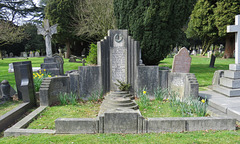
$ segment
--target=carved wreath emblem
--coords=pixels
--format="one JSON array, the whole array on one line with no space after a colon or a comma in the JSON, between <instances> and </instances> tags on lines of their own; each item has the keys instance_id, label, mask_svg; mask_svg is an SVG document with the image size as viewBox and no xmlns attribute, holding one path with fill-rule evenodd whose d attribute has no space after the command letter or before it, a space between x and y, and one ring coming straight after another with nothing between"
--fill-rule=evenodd
<instances>
[{"instance_id":1,"label":"carved wreath emblem","mask_svg":"<svg viewBox=\"0 0 240 144\"><path fill-rule=\"evenodd\" d=\"M123 39L123 38L122 34L115 34L114 38L117 43L120 43Z\"/></svg>"}]
</instances>

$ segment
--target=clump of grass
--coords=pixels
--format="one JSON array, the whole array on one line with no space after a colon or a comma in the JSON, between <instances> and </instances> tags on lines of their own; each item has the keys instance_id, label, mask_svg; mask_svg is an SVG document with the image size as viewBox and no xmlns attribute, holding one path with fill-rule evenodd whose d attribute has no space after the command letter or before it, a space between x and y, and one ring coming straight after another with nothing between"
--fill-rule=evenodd
<instances>
[{"instance_id":1,"label":"clump of grass","mask_svg":"<svg viewBox=\"0 0 240 144\"><path fill-rule=\"evenodd\" d=\"M142 107L144 109L148 108L150 104L150 99L149 99L147 91L144 89L142 90L144 91L139 91L138 93L139 99L140 97L139 107Z\"/></svg>"},{"instance_id":2,"label":"clump of grass","mask_svg":"<svg viewBox=\"0 0 240 144\"><path fill-rule=\"evenodd\" d=\"M206 116L206 110L207 106L206 99L198 99L190 97L186 98L182 100L181 100L176 92L171 92L170 98L170 105L172 109L176 111L181 113L183 117L192 116L198 116L203 117L201 116Z\"/></svg>"},{"instance_id":3,"label":"clump of grass","mask_svg":"<svg viewBox=\"0 0 240 144\"><path fill-rule=\"evenodd\" d=\"M157 108L161 108L165 107L165 103L168 103L169 107L171 110L172 111L168 111L174 115L172 116L178 115L173 113L174 112L180 113L182 117L187 117L200 116L198 117L206 116L206 110L207 106L206 99L198 99L190 97L183 99L180 98L178 93L174 91L169 91L168 89L164 89L158 88L154 91L155 100L151 101L150 101L146 90L143 89L143 92L138 93L140 99L138 102L140 109L146 111L154 111L151 109L156 109L154 104L158 104Z\"/></svg>"},{"instance_id":4,"label":"clump of grass","mask_svg":"<svg viewBox=\"0 0 240 144\"><path fill-rule=\"evenodd\" d=\"M92 92L90 97L88 97L88 101L95 102L102 101L103 99L103 90L99 91Z\"/></svg>"},{"instance_id":5,"label":"clump of grass","mask_svg":"<svg viewBox=\"0 0 240 144\"><path fill-rule=\"evenodd\" d=\"M165 97L166 99L168 96L168 90L167 89L163 89L159 87L154 91L154 96L156 100L158 100L163 101Z\"/></svg>"},{"instance_id":6,"label":"clump of grass","mask_svg":"<svg viewBox=\"0 0 240 144\"><path fill-rule=\"evenodd\" d=\"M77 95L76 94L71 92L72 93L60 93L59 96L60 104L63 105L69 105L67 104L76 105L78 103L77 99Z\"/></svg>"},{"instance_id":7,"label":"clump of grass","mask_svg":"<svg viewBox=\"0 0 240 144\"><path fill-rule=\"evenodd\" d=\"M43 73L40 69L39 72L35 73L33 73L33 77L34 81L35 92L38 92L42 83L43 79L47 77L52 77L51 74L52 73L47 73L45 68L43 71Z\"/></svg>"}]
</instances>

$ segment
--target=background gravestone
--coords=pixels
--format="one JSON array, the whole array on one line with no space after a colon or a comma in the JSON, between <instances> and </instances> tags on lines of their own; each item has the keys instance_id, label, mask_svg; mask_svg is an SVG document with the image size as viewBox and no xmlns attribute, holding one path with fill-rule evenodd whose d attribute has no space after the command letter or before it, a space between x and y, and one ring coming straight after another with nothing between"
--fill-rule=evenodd
<instances>
[{"instance_id":1,"label":"background gravestone","mask_svg":"<svg viewBox=\"0 0 240 144\"><path fill-rule=\"evenodd\" d=\"M17 89L18 94L18 98L23 100L23 102L29 102L34 105L36 104L35 97L35 90L34 86L33 77L32 66L31 61L25 61L23 62L15 62L13 63L14 69L15 78Z\"/></svg>"},{"instance_id":2,"label":"background gravestone","mask_svg":"<svg viewBox=\"0 0 240 144\"><path fill-rule=\"evenodd\" d=\"M191 61L191 57L190 57L188 52L186 48L181 48L181 49L178 53L178 54L174 56L174 58L172 72L187 73L189 73L190 69Z\"/></svg>"},{"instance_id":3,"label":"background gravestone","mask_svg":"<svg viewBox=\"0 0 240 144\"><path fill-rule=\"evenodd\" d=\"M39 57L40 56L39 52L36 51L35 53L35 57Z\"/></svg>"},{"instance_id":4,"label":"background gravestone","mask_svg":"<svg viewBox=\"0 0 240 144\"><path fill-rule=\"evenodd\" d=\"M29 57L34 57L32 50L31 52L30 50Z\"/></svg>"}]
</instances>

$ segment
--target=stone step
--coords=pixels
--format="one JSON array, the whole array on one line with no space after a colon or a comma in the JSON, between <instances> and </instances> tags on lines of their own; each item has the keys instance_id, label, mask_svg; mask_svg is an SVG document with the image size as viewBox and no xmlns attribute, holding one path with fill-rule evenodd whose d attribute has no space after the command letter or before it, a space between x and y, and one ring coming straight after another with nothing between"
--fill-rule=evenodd
<instances>
[{"instance_id":1,"label":"stone step","mask_svg":"<svg viewBox=\"0 0 240 144\"><path fill-rule=\"evenodd\" d=\"M107 102L103 104L106 105L110 106L123 107L129 107L137 105L135 102L127 103L119 103L111 102Z\"/></svg>"},{"instance_id":2,"label":"stone step","mask_svg":"<svg viewBox=\"0 0 240 144\"><path fill-rule=\"evenodd\" d=\"M236 79L240 79L240 71L239 71L225 70L224 73L224 77L229 78Z\"/></svg>"},{"instance_id":3,"label":"stone step","mask_svg":"<svg viewBox=\"0 0 240 144\"><path fill-rule=\"evenodd\" d=\"M236 89L240 88L240 79L234 79L222 77L221 79L220 77L220 85L224 86L229 88Z\"/></svg>"},{"instance_id":4,"label":"stone step","mask_svg":"<svg viewBox=\"0 0 240 144\"><path fill-rule=\"evenodd\" d=\"M232 89L222 86L217 85L213 85L213 90L220 93L225 95L229 97L240 97L240 89Z\"/></svg>"}]
</instances>

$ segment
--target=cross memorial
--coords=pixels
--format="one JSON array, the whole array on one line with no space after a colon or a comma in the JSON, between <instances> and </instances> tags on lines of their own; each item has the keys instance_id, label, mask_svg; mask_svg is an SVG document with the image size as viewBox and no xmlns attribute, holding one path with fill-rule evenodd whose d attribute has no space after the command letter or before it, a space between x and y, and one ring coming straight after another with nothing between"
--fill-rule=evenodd
<instances>
[{"instance_id":1,"label":"cross memorial","mask_svg":"<svg viewBox=\"0 0 240 144\"><path fill-rule=\"evenodd\" d=\"M227 26L227 32L230 33L235 33L235 65L231 64L230 67L231 70L240 70L240 15L236 15L235 18L235 25L233 25Z\"/></svg>"},{"instance_id":2,"label":"cross memorial","mask_svg":"<svg viewBox=\"0 0 240 144\"><path fill-rule=\"evenodd\" d=\"M38 30L38 34L40 34L44 36L45 37L46 51L46 56L48 57L52 57L52 52L51 41L52 35L57 33L57 24L54 25L50 27L48 19L45 19L44 22L44 28L40 26L37 26Z\"/></svg>"}]
</instances>

